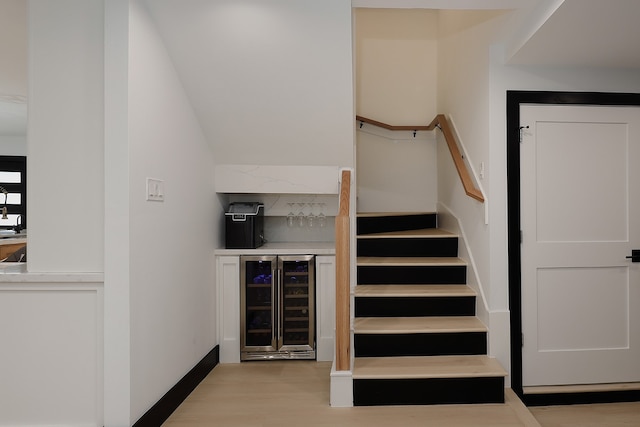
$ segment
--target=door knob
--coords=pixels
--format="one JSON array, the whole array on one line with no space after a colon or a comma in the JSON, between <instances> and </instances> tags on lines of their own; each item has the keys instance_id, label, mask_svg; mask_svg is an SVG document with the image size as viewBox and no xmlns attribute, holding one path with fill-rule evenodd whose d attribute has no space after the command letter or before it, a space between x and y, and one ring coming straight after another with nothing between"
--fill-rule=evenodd
<instances>
[{"instance_id":1,"label":"door knob","mask_svg":"<svg viewBox=\"0 0 640 427\"><path fill-rule=\"evenodd\" d=\"M625 257L628 259L631 259L632 262L640 262L640 250L638 250L634 249L633 251L632 249L632 254L633 255Z\"/></svg>"}]
</instances>

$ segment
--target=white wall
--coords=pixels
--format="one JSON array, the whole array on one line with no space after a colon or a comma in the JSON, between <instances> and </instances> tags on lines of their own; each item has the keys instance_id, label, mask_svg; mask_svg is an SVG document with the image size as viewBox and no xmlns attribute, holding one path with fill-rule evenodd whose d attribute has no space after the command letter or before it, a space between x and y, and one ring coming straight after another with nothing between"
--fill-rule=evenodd
<instances>
[{"instance_id":1,"label":"white wall","mask_svg":"<svg viewBox=\"0 0 640 427\"><path fill-rule=\"evenodd\" d=\"M102 325L103 302L102 295L104 195L103 140L103 2L99 0L65 0L54 2L36 0L28 2L29 118L27 151L19 153L29 156L28 185L29 221L29 272L68 273L49 275L17 274L3 282L3 325L12 325L2 337L5 345L3 363L14 371L3 377L3 403L11 407L0 411L5 417L0 422L12 425L100 425L102 421ZM18 136L11 142L17 151L24 138ZM78 272L96 272L96 274L68 274ZM19 61L22 53L15 52Z\"/></svg>"},{"instance_id":2,"label":"white wall","mask_svg":"<svg viewBox=\"0 0 640 427\"><path fill-rule=\"evenodd\" d=\"M489 226L483 224L483 215L477 203L464 195L456 175L443 156L439 164L439 195L441 202L458 217L478 267L479 278L488 302L490 330L490 352L499 358L506 368L510 366L509 349L507 226L506 125L506 90L601 91L624 92L640 92L640 82L637 78L637 71L573 69L564 68L510 66L504 64L504 45L509 45L515 15L507 12L484 12L440 11L439 108L453 118L461 139L468 151L468 159L477 170L481 161L485 163L485 178L479 182L486 191L489 216Z\"/></svg>"},{"instance_id":3,"label":"white wall","mask_svg":"<svg viewBox=\"0 0 640 427\"><path fill-rule=\"evenodd\" d=\"M508 295L497 281L496 277L503 277L504 271L495 271L493 267L497 259L504 259L505 242L493 241L492 232L493 228L505 228L504 217L492 199L502 195L494 195L491 184L494 175L490 129L489 47L502 32L509 12L495 11L440 11L439 78L439 91L438 102L439 110L453 122L460 142L466 148L466 162L478 172L484 162L484 178L478 182L485 194L484 204L466 196L453 165L450 155L442 142L439 143L438 156L438 190L439 200L448 214L455 216L465 237L466 248L475 268L475 276L469 281L479 288L482 299L478 306L479 316L489 325L489 353L498 359L507 370L510 366Z\"/></svg>"},{"instance_id":4,"label":"white wall","mask_svg":"<svg viewBox=\"0 0 640 427\"><path fill-rule=\"evenodd\" d=\"M507 204L506 145L506 90L563 91L624 92L636 93L640 92L640 81L637 70L596 69L511 66L504 64L504 50L501 44L491 47L490 60L490 139L491 187L490 191L492 219L491 242L492 300L495 305L504 306L508 305L507 256L507 228L506 208Z\"/></svg>"},{"instance_id":5,"label":"white wall","mask_svg":"<svg viewBox=\"0 0 640 427\"><path fill-rule=\"evenodd\" d=\"M105 190L105 257L104 324L104 426L131 425L131 397L130 268L131 261L130 252L129 163L128 99L129 35L129 0L109 0L105 5Z\"/></svg>"},{"instance_id":6,"label":"white wall","mask_svg":"<svg viewBox=\"0 0 640 427\"><path fill-rule=\"evenodd\" d=\"M160 26L172 57L209 140L214 145L217 164L330 165L349 167L353 165L353 108L351 8L351 0L269 0L197 0L191 3L194 8L183 8L181 2L152 0L147 2Z\"/></svg>"},{"instance_id":7,"label":"white wall","mask_svg":"<svg viewBox=\"0 0 640 427\"><path fill-rule=\"evenodd\" d=\"M270 1L267 9L262 1L220 1L211 28L213 33L207 54L219 60L218 74L210 81L211 87L189 87L189 91L211 91L210 104L215 114L203 120L207 133L215 148L217 163L353 166L353 98L351 32L351 1L337 0Z\"/></svg>"},{"instance_id":8,"label":"white wall","mask_svg":"<svg viewBox=\"0 0 640 427\"><path fill-rule=\"evenodd\" d=\"M144 11L134 2L129 19L129 0L104 2L96 0L63 0L55 2L34 0L29 3L30 36L29 135L29 270L33 272L102 272L105 264L104 319L104 421L106 425L130 425L164 394L216 344L213 285L213 249L220 241L215 225L222 211L213 192L213 161L211 153L166 53ZM145 178L149 176L165 180L166 202L153 204L145 201ZM93 379L97 394L102 397L101 372ZM96 405L96 424L101 425L102 399ZM72 424L84 416L79 412L65 420ZM100 343L101 329L94 332ZM105 15L108 26L105 39Z\"/></svg>"},{"instance_id":9,"label":"white wall","mask_svg":"<svg viewBox=\"0 0 640 427\"><path fill-rule=\"evenodd\" d=\"M3 0L0 4L0 58L3 58L0 67L0 95L14 95L27 96L27 30L26 26L27 16L27 6L25 0Z\"/></svg>"},{"instance_id":10,"label":"white wall","mask_svg":"<svg viewBox=\"0 0 640 427\"><path fill-rule=\"evenodd\" d=\"M29 2L29 112L27 153L29 165L28 193L29 253L28 269L32 272L103 272L104 181L103 104L104 6L102 0L34 0Z\"/></svg>"},{"instance_id":11,"label":"white wall","mask_svg":"<svg viewBox=\"0 0 640 427\"><path fill-rule=\"evenodd\" d=\"M485 178L479 183L486 189L489 185L491 177L489 158L489 65L489 46L503 12L487 11L440 11L439 86L439 109L453 122L460 141L467 151L467 161L475 168L479 170L481 161L485 163ZM439 161L438 190L439 200L451 210L460 220L468 238L468 243L477 261L479 278L487 291L491 286L489 263L491 256L489 249L489 226L485 225L484 205L465 195L449 154L445 147L441 146L438 152L441 160ZM488 193L486 202L491 214L492 210L491 195Z\"/></svg>"},{"instance_id":12,"label":"white wall","mask_svg":"<svg viewBox=\"0 0 640 427\"><path fill-rule=\"evenodd\" d=\"M356 111L358 115L393 125L428 125L436 115L437 75L437 11L426 10L355 9L356 61ZM435 137L433 132L427 133L426 140L422 131L419 140L412 139L411 132L380 133L377 129L365 124L357 134L357 163L358 211L435 211L437 196L436 176L437 164Z\"/></svg>"},{"instance_id":13,"label":"white wall","mask_svg":"<svg viewBox=\"0 0 640 427\"><path fill-rule=\"evenodd\" d=\"M27 96L27 2L20 0L2 0L0 4L0 58L3 58L0 62L0 155L26 155L26 116L27 110L25 101Z\"/></svg>"},{"instance_id":14,"label":"white wall","mask_svg":"<svg viewBox=\"0 0 640 427\"><path fill-rule=\"evenodd\" d=\"M131 2L129 60L129 166L131 333L131 421L137 420L215 346L214 250L219 244L219 231L216 226L223 211L214 195L212 151L204 136L172 63L148 14L139 1ZM164 180L165 202L145 201L145 181L147 177Z\"/></svg>"},{"instance_id":15,"label":"white wall","mask_svg":"<svg viewBox=\"0 0 640 427\"><path fill-rule=\"evenodd\" d=\"M27 150L26 136L6 136L0 135L0 155L22 156L26 156Z\"/></svg>"}]
</instances>

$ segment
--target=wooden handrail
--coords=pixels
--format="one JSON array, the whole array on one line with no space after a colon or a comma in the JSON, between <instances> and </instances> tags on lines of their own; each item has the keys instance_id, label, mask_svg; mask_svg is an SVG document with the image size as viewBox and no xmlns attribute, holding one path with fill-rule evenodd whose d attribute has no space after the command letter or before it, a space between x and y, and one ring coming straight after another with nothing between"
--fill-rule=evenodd
<instances>
[{"instance_id":1,"label":"wooden handrail","mask_svg":"<svg viewBox=\"0 0 640 427\"><path fill-rule=\"evenodd\" d=\"M397 126L391 125L360 116L356 115L356 121L363 123L367 123L375 126L394 131L410 131L417 130L415 131L422 130L433 130L433 127L423 125L415 126Z\"/></svg>"},{"instance_id":2,"label":"wooden handrail","mask_svg":"<svg viewBox=\"0 0 640 427\"><path fill-rule=\"evenodd\" d=\"M339 199L339 210L335 220L336 260L336 341L336 371L350 371L350 215L350 196L351 174L347 169L342 171Z\"/></svg>"},{"instance_id":3,"label":"wooden handrail","mask_svg":"<svg viewBox=\"0 0 640 427\"><path fill-rule=\"evenodd\" d=\"M468 169L464 161L457 144L450 125L444 114L438 114L429 125L411 126L395 126L356 115L356 120L362 123L366 123L386 129L391 130L405 130L412 131L424 130L429 131L434 130L437 126L441 129L464 189L467 195L481 202L485 200L481 191L475 186Z\"/></svg>"}]
</instances>

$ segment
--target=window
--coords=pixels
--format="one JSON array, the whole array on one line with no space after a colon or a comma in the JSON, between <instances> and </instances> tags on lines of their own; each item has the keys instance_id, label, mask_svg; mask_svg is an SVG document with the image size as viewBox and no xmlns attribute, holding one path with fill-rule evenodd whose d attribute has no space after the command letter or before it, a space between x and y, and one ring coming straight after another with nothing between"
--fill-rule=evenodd
<instances>
[{"instance_id":1,"label":"window","mask_svg":"<svg viewBox=\"0 0 640 427\"><path fill-rule=\"evenodd\" d=\"M7 219L0 218L0 229L5 229L12 228L19 224L24 230L27 226L26 221L27 206L26 195L26 156L0 156L0 187L7 191L5 196L4 191L0 192L0 209L6 207L7 213Z\"/></svg>"}]
</instances>

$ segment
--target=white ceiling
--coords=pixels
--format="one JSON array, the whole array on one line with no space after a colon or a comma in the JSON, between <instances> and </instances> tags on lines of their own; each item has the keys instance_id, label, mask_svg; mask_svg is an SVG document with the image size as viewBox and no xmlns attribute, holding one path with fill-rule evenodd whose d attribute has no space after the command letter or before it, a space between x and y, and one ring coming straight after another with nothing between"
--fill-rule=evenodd
<instances>
[{"instance_id":1,"label":"white ceiling","mask_svg":"<svg viewBox=\"0 0 640 427\"><path fill-rule=\"evenodd\" d=\"M456 9L520 8L520 14L527 13L521 33L516 35L508 56L508 63L525 65L581 67L631 68L640 70L640 26L637 22L640 17L640 0L392 0L351 0L355 7L441 8ZM0 136L25 134L26 130L26 79L26 42L27 38L26 21L26 6L24 0L0 0L0 110ZM160 30L169 43L175 61L182 62L178 68L183 70L191 68L189 78L199 75L208 76L215 74L199 67L215 67L214 63L202 63L198 50L186 47L202 45L203 41L199 37L208 33L207 28L193 28L208 25L206 20L191 19L203 12L211 0L147 0L146 4L158 22ZM196 106L209 104L195 101ZM199 72L193 72L197 65Z\"/></svg>"},{"instance_id":2,"label":"white ceiling","mask_svg":"<svg viewBox=\"0 0 640 427\"><path fill-rule=\"evenodd\" d=\"M640 26L637 22L640 18L640 0L565 0L552 2L557 8L508 60L510 64L546 66L626 68L640 69Z\"/></svg>"}]
</instances>

